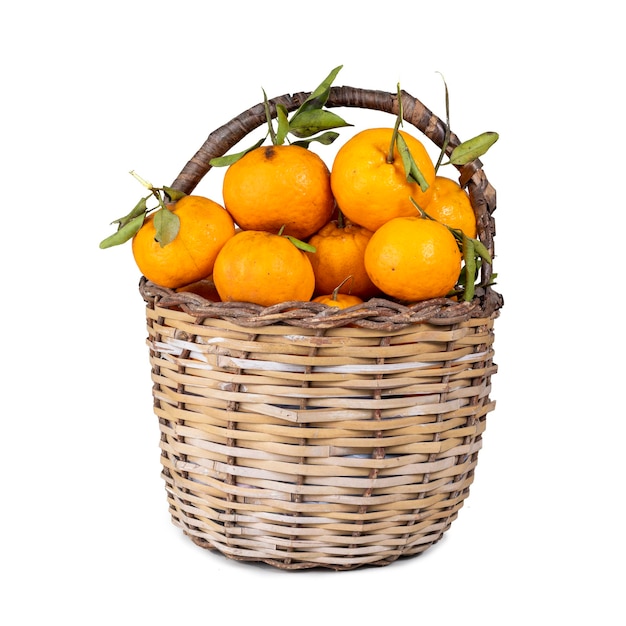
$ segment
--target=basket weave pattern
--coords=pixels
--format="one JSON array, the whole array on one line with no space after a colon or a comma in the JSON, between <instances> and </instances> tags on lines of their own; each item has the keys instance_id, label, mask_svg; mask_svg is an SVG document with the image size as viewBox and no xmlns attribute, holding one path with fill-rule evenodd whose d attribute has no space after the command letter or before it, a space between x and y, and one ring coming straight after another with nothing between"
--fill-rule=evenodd
<instances>
[{"instance_id":1,"label":"basket weave pattern","mask_svg":"<svg viewBox=\"0 0 626 626\"><path fill-rule=\"evenodd\" d=\"M438 541L456 518L471 486L488 414L495 406L489 398L493 365L494 322L503 301L489 286L478 287L473 303L437 299L409 306L379 298L344 311L316 303L288 303L266 308L244 303L212 303L193 293L177 293L142 279L139 287L146 304L155 414L159 417L163 471L172 521L198 544L234 559L263 562L285 569L324 567L340 570L367 565L386 565L401 557L420 553ZM214 132L172 185L189 194L209 168L208 160L222 154L265 119L257 105ZM460 179L470 192L482 241L493 251L495 195L477 161L460 170ZM348 88L332 88L329 105L398 110L395 95ZM404 116L440 146L443 141L442 123L408 94ZM276 98L292 111L308 94ZM489 267L483 271L483 286L489 282ZM458 141L452 134L450 151Z\"/></svg>"}]
</instances>

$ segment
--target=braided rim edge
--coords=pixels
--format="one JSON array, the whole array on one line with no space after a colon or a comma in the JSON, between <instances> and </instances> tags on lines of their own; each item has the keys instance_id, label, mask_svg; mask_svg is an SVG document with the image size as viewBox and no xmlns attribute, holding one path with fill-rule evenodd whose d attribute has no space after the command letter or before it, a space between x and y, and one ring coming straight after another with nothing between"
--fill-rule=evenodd
<instances>
[{"instance_id":1,"label":"braided rim edge","mask_svg":"<svg viewBox=\"0 0 626 626\"><path fill-rule=\"evenodd\" d=\"M179 292L157 285L142 276L139 287L140 292L145 301L156 307L181 310L195 318L199 324L205 319L216 318L231 322L239 326L251 328L280 324L304 328L325 329L350 325L363 328L385 331L399 330L413 324L428 323L439 325L457 324L473 318L491 317L502 307L502 297L492 290L477 289L477 297L471 302L457 302L447 298L432 299L407 305L383 298L373 298L361 304L344 309L313 302L290 301L267 307L245 302L213 302L191 292Z\"/></svg>"}]
</instances>

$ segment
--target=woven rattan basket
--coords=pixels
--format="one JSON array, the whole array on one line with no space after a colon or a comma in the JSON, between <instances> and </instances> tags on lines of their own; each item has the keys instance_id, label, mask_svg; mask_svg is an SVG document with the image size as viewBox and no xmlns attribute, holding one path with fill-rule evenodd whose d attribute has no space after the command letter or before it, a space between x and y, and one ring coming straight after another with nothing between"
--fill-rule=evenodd
<instances>
[{"instance_id":1,"label":"woven rattan basket","mask_svg":"<svg viewBox=\"0 0 626 626\"><path fill-rule=\"evenodd\" d=\"M266 308L244 303L211 302L194 293L178 293L141 278L140 292L147 305L148 342L152 369L154 408L160 424L162 469L172 521L199 545L238 560L262 562L287 570L320 567L345 570L367 565L387 565L401 557L419 554L441 539L457 516L472 485L487 415L495 406L490 399L495 321L503 300L490 286L491 266L485 265L472 303L438 299L409 306L386 299L374 299L345 311L314 302L290 302ZM213 132L171 186L190 194L210 168L209 159L223 155L253 130L267 122L262 102ZM468 189L477 216L479 236L493 256L495 194L478 160L459 169L459 182ZM354 107L398 114L398 94L347 87L332 87L326 107ZM445 143L446 125L415 98L402 92L403 118L440 147ZM269 100L272 112L277 101L293 112L310 94L298 93ZM448 152L461 142L451 133Z\"/></svg>"}]
</instances>

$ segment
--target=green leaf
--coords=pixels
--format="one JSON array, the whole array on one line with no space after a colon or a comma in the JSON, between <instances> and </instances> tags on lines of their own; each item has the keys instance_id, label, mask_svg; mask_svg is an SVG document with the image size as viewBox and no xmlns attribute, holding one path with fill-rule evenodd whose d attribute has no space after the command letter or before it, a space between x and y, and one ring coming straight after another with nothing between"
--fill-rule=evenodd
<instances>
[{"instance_id":1,"label":"green leaf","mask_svg":"<svg viewBox=\"0 0 626 626\"><path fill-rule=\"evenodd\" d=\"M283 235L290 241L299 249L307 252L316 253L316 248L312 245L307 243L292 236L288 235Z\"/></svg>"},{"instance_id":2,"label":"green leaf","mask_svg":"<svg viewBox=\"0 0 626 626\"><path fill-rule=\"evenodd\" d=\"M459 277L457 281L457 285L463 288L465 288L464 287L466 283L466 270L465 265L463 265Z\"/></svg>"},{"instance_id":3,"label":"green leaf","mask_svg":"<svg viewBox=\"0 0 626 626\"><path fill-rule=\"evenodd\" d=\"M130 212L126 216L117 219L112 222L112 224L118 224L120 228L124 226L135 218L141 215L145 215L147 208L147 200L150 196L141 199Z\"/></svg>"},{"instance_id":4,"label":"green leaf","mask_svg":"<svg viewBox=\"0 0 626 626\"><path fill-rule=\"evenodd\" d=\"M155 236L155 240L159 242L162 248L163 247L172 242L179 232L180 220L178 216L170 210L162 208L157 211L154 215L154 224L156 232Z\"/></svg>"},{"instance_id":5,"label":"green leaf","mask_svg":"<svg viewBox=\"0 0 626 626\"><path fill-rule=\"evenodd\" d=\"M341 65L332 70L330 73L310 95L294 114L294 117L305 111L316 110L322 109L326 103L330 92L330 88L337 75L343 66Z\"/></svg>"},{"instance_id":6,"label":"green leaf","mask_svg":"<svg viewBox=\"0 0 626 626\"><path fill-rule=\"evenodd\" d=\"M99 245L100 249L104 249L122 244L131 239L139 230L143 224L145 218L145 214L141 214L126 223L112 235L104 239Z\"/></svg>"},{"instance_id":7,"label":"green leaf","mask_svg":"<svg viewBox=\"0 0 626 626\"><path fill-rule=\"evenodd\" d=\"M491 256L488 250L484 244L478 239L473 239L473 243L475 251L480 257L488 263L492 264Z\"/></svg>"},{"instance_id":8,"label":"green leaf","mask_svg":"<svg viewBox=\"0 0 626 626\"><path fill-rule=\"evenodd\" d=\"M267 137L263 137L252 146L240 152L222 156L220 157L216 157L210 160L210 165L215 167L219 167L228 166L234 163L253 150L261 146Z\"/></svg>"},{"instance_id":9,"label":"green leaf","mask_svg":"<svg viewBox=\"0 0 626 626\"><path fill-rule=\"evenodd\" d=\"M289 123L289 132L299 138L307 138L319 132L341 127L352 126L335 113L324 110L311 110L304 111L292 118Z\"/></svg>"},{"instance_id":10,"label":"green leaf","mask_svg":"<svg viewBox=\"0 0 626 626\"><path fill-rule=\"evenodd\" d=\"M324 145L331 145L339 136L339 134L335 132L329 131L317 136L293 142L293 145L298 145L302 147L308 148L312 142L318 142Z\"/></svg>"},{"instance_id":11,"label":"green leaf","mask_svg":"<svg viewBox=\"0 0 626 626\"><path fill-rule=\"evenodd\" d=\"M463 255L465 263L465 271L466 273L465 280L464 301L470 301L473 299L475 291L475 283L477 271L475 253L474 240L464 235L463 236Z\"/></svg>"},{"instance_id":12,"label":"green leaf","mask_svg":"<svg viewBox=\"0 0 626 626\"><path fill-rule=\"evenodd\" d=\"M277 112L277 117L278 127L275 139L275 145L282 145L289 131L289 127L288 112L285 106L281 104L277 104L276 108Z\"/></svg>"},{"instance_id":13,"label":"green leaf","mask_svg":"<svg viewBox=\"0 0 626 626\"><path fill-rule=\"evenodd\" d=\"M407 181L419 184L422 192L426 191L430 186L419 169L412 156L406 142L400 133L397 133L396 142L403 164L406 174Z\"/></svg>"},{"instance_id":14,"label":"green leaf","mask_svg":"<svg viewBox=\"0 0 626 626\"><path fill-rule=\"evenodd\" d=\"M175 202L188 195L179 190L170 187L164 186L162 189L172 202Z\"/></svg>"},{"instance_id":15,"label":"green leaf","mask_svg":"<svg viewBox=\"0 0 626 626\"><path fill-rule=\"evenodd\" d=\"M497 132L485 132L467 141L462 143L453 150L449 162L455 165L464 165L473 161L486 153L491 146L498 140L499 136Z\"/></svg>"}]
</instances>

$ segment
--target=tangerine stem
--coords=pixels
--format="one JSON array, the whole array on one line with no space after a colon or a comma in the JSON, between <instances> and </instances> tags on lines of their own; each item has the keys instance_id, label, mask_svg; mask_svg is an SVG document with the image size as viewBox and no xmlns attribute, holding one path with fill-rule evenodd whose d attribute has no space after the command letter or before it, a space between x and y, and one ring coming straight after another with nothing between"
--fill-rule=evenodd
<instances>
[{"instance_id":1,"label":"tangerine stem","mask_svg":"<svg viewBox=\"0 0 626 626\"><path fill-rule=\"evenodd\" d=\"M396 120L386 161L390 164L394 163L394 152L400 125L401 125L403 115L403 111L400 86L398 82L397 87L398 113Z\"/></svg>"},{"instance_id":2,"label":"tangerine stem","mask_svg":"<svg viewBox=\"0 0 626 626\"><path fill-rule=\"evenodd\" d=\"M444 156L445 156L451 133L450 128L450 118L449 95L447 84L443 76L440 72L444 85L445 105L446 115L446 119L444 139L438 159L435 165L435 172L437 173L442 163Z\"/></svg>"},{"instance_id":3,"label":"tangerine stem","mask_svg":"<svg viewBox=\"0 0 626 626\"><path fill-rule=\"evenodd\" d=\"M352 280L354 279L353 275L349 275L333 290L332 294L332 298L335 302L337 300L339 292L341 288L348 280Z\"/></svg>"},{"instance_id":4,"label":"tangerine stem","mask_svg":"<svg viewBox=\"0 0 626 626\"><path fill-rule=\"evenodd\" d=\"M159 193L153 189L153 193L157 200L161 209L167 209L167 207L160 193Z\"/></svg>"},{"instance_id":5,"label":"tangerine stem","mask_svg":"<svg viewBox=\"0 0 626 626\"><path fill-rule=\"evenodd\" d=\"M132 169L129 173L145 187L150 190L152 191L154 188L152 184L148 181L144 179L133 170Z\"/></svg>"},{"instance_id":6,"label":"tangerine stem","mask_svg":"<svg viewBox=\"0 0 626 626\"><path fill-rule=\"evenodd\" d=\"M268 99L265 90L262 90L264 99L264 107L269 134L273 145L277 145L277 140L276 133L273 126L272 122L272 118Z\"/></svg>"}]
</instances>

